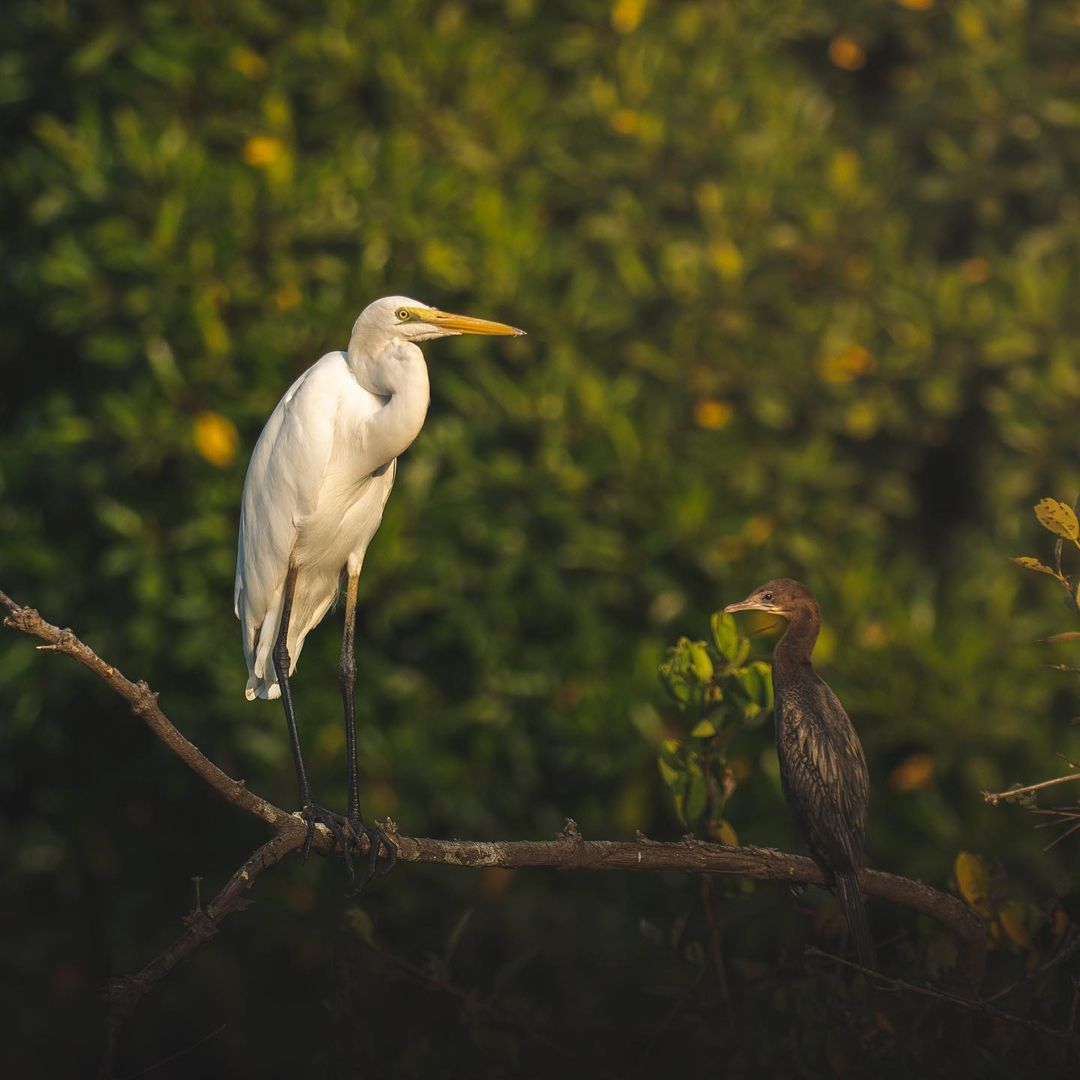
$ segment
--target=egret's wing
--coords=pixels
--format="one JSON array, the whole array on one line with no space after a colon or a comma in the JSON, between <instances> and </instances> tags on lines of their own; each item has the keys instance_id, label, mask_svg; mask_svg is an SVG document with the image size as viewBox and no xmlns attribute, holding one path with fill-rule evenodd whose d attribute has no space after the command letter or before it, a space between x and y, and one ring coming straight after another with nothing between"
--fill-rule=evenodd
<instances>
[{"instance_id":1,"label":"egret's wing","mask_svg":"<svg viewBox=\"0 0 1080 1080\"><path fill-rule=\"evenodd\" d=\"M243 625L244 648L252 675L264 675L253 668L259 633L269 614L276 616L289 563L301 521L314 510L332 455L336 414L340 395L340 379L349 377L341 354L328 354L299 377L277 405L259 437L246 475L242 504L234 600L235 610Z\"/></svg>"}]
</instances>

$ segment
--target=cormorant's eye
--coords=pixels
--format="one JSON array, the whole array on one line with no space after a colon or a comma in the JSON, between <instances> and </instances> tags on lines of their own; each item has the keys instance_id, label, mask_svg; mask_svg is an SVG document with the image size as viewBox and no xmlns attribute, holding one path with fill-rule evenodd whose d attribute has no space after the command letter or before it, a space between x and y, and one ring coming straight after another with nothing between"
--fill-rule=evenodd
<instances>
[{"instance_id":1,"label":"cormorant's eye","mask_svg":"<svg viewBox=\"0 0 1080 1080\"><path fill-rule=\"evenodd\" d=\"M762 594L762 599L767 602L772 602L774 597L772 592L766 592Z\"/></svg>"},{"instance_id":2,"label":"cormorant's eye","mask_svg":"<svg viewBox=\"0 0 1080 1080\"><path fill-rule=\"evenodd\" d=\"M410 312L406 309L402 308L396 312L396 317L401 321L405 321L410 320L411 316Z\"/></svg>"}]
</instances>

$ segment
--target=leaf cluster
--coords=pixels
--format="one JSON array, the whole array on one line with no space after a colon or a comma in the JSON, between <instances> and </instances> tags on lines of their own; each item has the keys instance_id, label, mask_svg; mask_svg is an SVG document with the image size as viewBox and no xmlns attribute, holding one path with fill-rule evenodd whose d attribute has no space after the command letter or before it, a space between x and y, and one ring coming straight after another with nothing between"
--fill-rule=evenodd
<instances>
[{"instance_id":1,"label":"leaf cluster","mask_svg":"<svg viewBox=\"0 0 1080 1080\"><path fill-rule=\"evenodd\" d=\"M724 809L737 787L737 779L727 764L727 749L732 739L741 731L759 727L773 705L770 665L760 660L748 661L751 641L740 632L731 614L713 613L710 642L680 638L659 668L660 678L676 706L681 734L663 741L658 759L659 772L672 800L677 820L691 832L702 828L706 836L723 843L738 843L735 831L724 818Z\"/></svg>"}]
</instances>

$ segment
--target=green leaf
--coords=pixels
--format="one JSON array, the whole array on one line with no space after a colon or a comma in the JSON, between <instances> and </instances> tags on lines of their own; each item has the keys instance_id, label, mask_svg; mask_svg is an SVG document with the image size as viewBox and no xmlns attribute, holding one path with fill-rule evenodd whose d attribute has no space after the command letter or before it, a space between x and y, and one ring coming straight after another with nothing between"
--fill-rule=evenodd
<instances>
[{"instance_id":1,"label":"green leaf","mask_svg":"<svg viewBox=\"0 0 1080 1080\"><path fill-rule=\"evenodd\" d=\"M675 784L683 775L681 771L667 762L662 758L658 758L657 764L663 781L668 788L672 788Z\"/></svg>"},{"instance_id":2,"label":"green leaf","mask_svg":"<svg viewBox=\"0 0 1080 1080\"><path fill-rule=\"evenodd\" d=\"M740 670L738 674L739 682L750 701L760 709L767 709L772 707L772 692L771 673L768 665L759 660L747 667Z\"/></svg>"},{"instance_id":3,"label":"green leaf","mask_svg":"<svg viewBox=\"0 0 1080 1080\"><path fill-rule=\"evenodd\" d=\"M1035 505L1034 510L1036 516L1042 526L1054 534L1068 539L1075 540L1080 536L1080 522L1072 508L1067 504L1049 497L1043 499Z\"/></svg>"},{"instance_id":4,"label":"green leaf","mask_svg":"<svg viewBox=\"0 0 1080 1080\"><path fill-rule=\"evenodd\" d=\"M704 775L699 771L691 774L685 804L684 824L691 828L699 819L705 811L707 787Z\"/></svg>"},{"instance_id":5,"label":"green leaf","mask_svg":"<svg viewBox=\"0 0 1080 1080\"><path fill-rule=\"evenodd\" d=\"M717 729L710 720L705 719L700 721L696 724L691 732L691 736L697 738L710 738L716 735Z\"/></svg>"},{"instance_id":6,"label":"green leaf","mask_svg":"<svg viewBox=\"0 0 1080 1080\"><path fill-rule=\"evenodd\" d=\"M718 612L712 615L710 622L714 644L722 656L730 663L738 651L741 639L734 616L726 613Z\"/></svg>"},{"instance_id":7,"label":"green leaf","mask_svg":"<svg viewBox=\"0 0 1080 1080\"><path fill-rule=\"evenodd\" d=\"M702 682L709 682L714 676L714 667L704 642L693 642L688 645L688 650L691 668L695 676Z\"/></svg>"}]
</instances>

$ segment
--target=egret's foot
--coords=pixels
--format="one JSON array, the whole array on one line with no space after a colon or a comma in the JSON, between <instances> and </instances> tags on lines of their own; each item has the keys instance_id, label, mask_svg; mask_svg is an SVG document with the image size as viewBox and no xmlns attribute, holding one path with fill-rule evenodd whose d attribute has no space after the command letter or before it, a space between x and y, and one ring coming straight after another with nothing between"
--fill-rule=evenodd
<instances>
[{"instance_id":1,"label":"egret's foot","mask_svg":"<svg viewBox=\"0 0 1080 1080\"><path fill-rule=\"evenodd\" d=\"M349 895L357 895L373 877L382 877L392 869L396 862L398 854L396 845L381 827L365 822L357 810L349 815L348 824L351 835L357 842L362 837L366 837L369 847L367 857L367 865L357 882L353 877L351 863L348 859L351 878L355 884ZM384 861L380 864L380 856L384 856Z\"/></svg>"},{"instance_id":2,"label":"egret's foot","mask_svg":"<svg viewBox=\"0 0 1080 1080\"><path fill-rule=\"evenodd\" d=\"M349 822L347 818L320 805L309 802L303 808L301 814L307 825L307 831L302 853L302 860L306 861L311 849L316 824L323 824L331 834L337 848L344 854L347 864L350 863L349 852Z\"/></svg>"}]
</instances>

